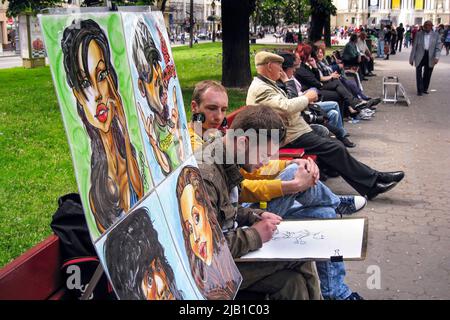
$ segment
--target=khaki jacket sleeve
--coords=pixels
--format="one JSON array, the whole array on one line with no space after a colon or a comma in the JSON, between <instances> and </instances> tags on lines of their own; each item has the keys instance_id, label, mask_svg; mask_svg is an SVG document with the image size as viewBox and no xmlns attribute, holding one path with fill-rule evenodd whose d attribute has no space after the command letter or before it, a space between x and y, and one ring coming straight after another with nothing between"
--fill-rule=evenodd
<instances>
[{"instance_id":1,"label":"khaki jacket sleeve","mask_svg":"<svg viewBox=\"0 0 450 320\"><path fill-rule=\"evenodd\" d=\"M234 258L239 258L248 253L249 252L254 251L262 247L262 240L255 228L238 228L234 230L226 233L225 236L231 253Z\"/></svg>"},{"instance_id":2,"label":"khaki jacket sleeve","mask_svg":"<svg viewBox=\"0 0 450 320\"><path fill-rule=\"evenodd\" d=\"M262 240L255 228L240 228L232 229L224 233L224 235L233 258L238 258L251 251L257 250L262 247ZM221 228L223 228L227 210L221 208L221 201L220 193L224 190L218 190L211 181L204 179L206 191L209 196L209 199L216 214L217 219ZM255 209L251 210L246 210L243 208L238 209L237 218L238 225L251 225L257 220L253 216L253 212L260 213L260 210Z\"/></svg>"},{"instance_id":3,"label":"khaki jacket sleeve","mask_svg":"<svg viewBox=\"0 0 450 320\"><path fill-rule=\"evenodd\" d=\"M263 104L276 109L280 109L289 113L290 114L296 113L300 113L308 107L309 101L307 97L303 96L298 97L290 99L273 89L268 86L261 86L256 89L255 96L255 102L247 104Z\"/></svg>"}]
</instances>

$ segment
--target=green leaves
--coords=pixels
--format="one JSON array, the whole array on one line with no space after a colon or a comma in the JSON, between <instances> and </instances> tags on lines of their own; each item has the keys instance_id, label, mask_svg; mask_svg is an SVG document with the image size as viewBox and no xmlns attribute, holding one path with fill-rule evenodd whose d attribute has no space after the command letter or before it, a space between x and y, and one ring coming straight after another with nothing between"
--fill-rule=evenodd
<instances>
[{"instance_id":1,"label":"green leaves","mask_svg":"<svg viewBox=\"0 0 450 320\"><path fill-rule=\"evenodd\" d=\"M254 16L258 25L270 25L277 26L281 19L287 24L296 24L306 22L308 14L308 6L309 2L306 0L256 0L255 3L256 6Z\"/></svg>"},{"instance_id":2,"label":"green leaves","mask_svg":"<svg viewBox=\"0 0 450 320\"><path fill-rule=\"evenodd\" d=\"M332 0L310 0L311 9L311 13L313 14L326 15L336 15L337 8L333 5Z\"/></svg>"},{"instance_id":3,"label":"green leaves","mask_svg":"<svg viewBox=\"0 0 450 320\"><path fill-rule=\"evenodd\" d=\"M39 11L45 8L54 7L62 3L64 0L9 0L8 2L7 17L14 17L22 13L30 13L34 14L39 13ZM6 2L6 0L2 0L2 4Z\"/></svg>"}]
</instances>

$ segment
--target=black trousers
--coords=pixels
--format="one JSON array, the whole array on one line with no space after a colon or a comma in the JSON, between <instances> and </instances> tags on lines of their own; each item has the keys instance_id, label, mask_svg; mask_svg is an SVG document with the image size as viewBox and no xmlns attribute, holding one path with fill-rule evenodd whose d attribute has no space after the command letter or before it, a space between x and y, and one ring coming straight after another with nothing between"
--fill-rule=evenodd
<instances>
[{"instance_id":1,"label":"black trousers","mask_svg":"<svg viewBox=\"0 0 450 320\"><path fill-rule=\"evenodd\" d=\"M396 52L396 51L395 47L397 43L397 39L395 38L393 39L392 39L390 44L391 48L390 47L391 53L391 54L395 54Z\"/></svg>"},{"instance_id":2,"label":"black trousers","mask_svg":"<svg viewBox=\"0 0 450 320\"><path fill-rule=\"evenodd\" d=\"M347 105L349 105L353 107L360 103L361 101L353 96L347 89L340 80L334 79L327 82L325 82L320 90L323 97L323 101L335 101L339 103L339 101L343 101ZM326 90L327 91L331 91L336 92L332 94L326 93L321 92ZM328 97L325 100L325 94Z\"/></svg>"},{"instance_id":3,"label":"black trousers","mask_svg":"<svg viewBox=\"0 0 450 320\"><path fill-rule=\"evenodd\" d=\"M361 195L367 195L370 189L375 185L377 177L377 172L371 168L355 159L347 150L343 144L338 140L327 137L322 137L317 135L313 132L304 134L287 145L287 147L296 148L304 148L306 153L311 154L316 154L321 162L322 163L338 172L343 178L349 184Z\"/></svg>"},{"instance_id":4,"label":"black trousers","mask_svg":"<svg viewBox=\"0 0 450 320\"><path fill-rule=\"evenodd\" d=\"M374 64L373 59L370 59L363 55L361 63L363 69L364 75L373 71L374 69Z\"/></svg>"},{"instance_id":5,"label":"black trousers","mask_svg":"<svg viewBox=\"0 0 450 320\"><path fill-rule=\"evenodd\" d=\"M397 41L395 49L397 50L397 48L399 52L401 52L403 40L403 38L398 38Z\"/></svg>"},{"instance_id":6,"label":"black trousers","mask_svg":"<svg viewBox=\"0 0 450 320\"><path fill-rule=\"evenodd\" d=\"M429 54L427 50L426 49L423 57L420 63L416 68L416 78L417 92L419 93L423 93L424 91L428 91L429 86L433 69L432 67L429 67Z\"/></svg>"}]
</instances>

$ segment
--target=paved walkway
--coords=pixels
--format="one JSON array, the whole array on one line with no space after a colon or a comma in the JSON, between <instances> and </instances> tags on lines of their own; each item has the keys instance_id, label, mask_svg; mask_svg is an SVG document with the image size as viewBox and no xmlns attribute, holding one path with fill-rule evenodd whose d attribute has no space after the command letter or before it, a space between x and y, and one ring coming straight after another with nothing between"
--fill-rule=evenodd
<instances>
[{"instance_id":1,"label":"paved walkway","mask_svg":"<svg viewBox=\"0 0 450 320\"><path fill-rule=\"evenodd\" d=\"M4 55L0 56L0 69L4 69L9 68L22 66L23 64L22 59L20 56L16 55Z\"/></svg>"},{"instance_id":2,"label":"paved walkway","mask_svg":"<svg viewBox=\"0 0 450 320\"><path fill-rule=\"evenodd\" d=\"M404 170L407 176L396 188L370 202L364 211L357 215L369 218L369 239L367 257L365 261L347 263L349 285L367 299L450 299L450 127L450 56L443 56L433 72L430 94L420 97L416 96L415 81L415 69L408 64L409 50L392 56L390 61L376 60L376 72L378 76L363 84L369 96L381 96L382 75L397 75L409 94L412 101L410 106L387 104L380 106L374 120L361 122L357 124L345 124L358 146L350 152L358 159L379 170ZM326 182L336 193L356 193L339 177ZM367 281L378 266L381 274L381 289L371 289L367 288Z\"/></svg>"}]
</instances>

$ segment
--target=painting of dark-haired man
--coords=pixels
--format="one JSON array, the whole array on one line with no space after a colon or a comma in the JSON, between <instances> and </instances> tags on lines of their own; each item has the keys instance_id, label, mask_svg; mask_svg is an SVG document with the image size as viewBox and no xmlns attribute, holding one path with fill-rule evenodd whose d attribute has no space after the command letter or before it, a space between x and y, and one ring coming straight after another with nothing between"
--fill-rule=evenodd
<instances>
[{"instance_id":1,"label":"painting of dark-haired man","mask_svg":"<svg viewBox=\"0 0 450 320\"><path fill-rule=\"evenodd\" d=\"M158 233L154 227L149 215L149 210L145 207L140 207L130 215L110 232L104 246L104 255L109 275L118 296L121 300L165 300L184 299L183 292L178 289L175 279L174 271L167 261L164 249L158 238Z\"/></svg>"},{"instance_id":2,"label":"painting of dark-haired man","mask_svg":"<svg viewBox=\"0 0 450 320\"><path fill-rule=\"evenodd\" d=\"M208 196L198 168L191 166L187 166L182 169L177 181L176 192L177 197L183 237L192 275L196 285L204 297L208 299L233 299L239 287L241 280L241 276L234 262L212 208L208 200Z\"/></svg>"},{"instance_id":3,"label":"painting of dark-haired man","mask_svg":"<svg viewBox=\"0 0 450 320\"><path fill-rule=\"evenodd\" d=\"M144 99L144 107L138 101L138 110L140 115L152 149L155 157L163 174L167 175L180 165L184 159L184 148L180 131L180 117L178 107L176 90L175 85L172 89L172 96L169 97L169 87L170 79L176 77L174 66L169 54L164 38L158 28L159 39L161 48L159 49L145 21L141 18L137 22L132 42L132 59L138 75L137 85L139 93ZM169 99L172 99L172 109L170 113ZM148 115L143 110L149 110L153 113ZM161 68L164 62L165 69Z\"/></svg>"},{"instance_id":4,"label":"painting of dark-haired man","mask_svg":"<svg viewBox=\"0 0 450 320\"><path fill-rule=\"evenodd\" d=\"M107 35L93 19L73 21L71 25L64 29L61 45L63 56L63 63L67 81L75 97L78 115L83 123L90 141L91 155L89 202L98 229L101 234L123 215L129 211L144 195L144 187L137 159L137 152L130 139L124 108L118 86L118 78L114 67L111 61L111 53Z\"/></svg>"}]
</instances>

